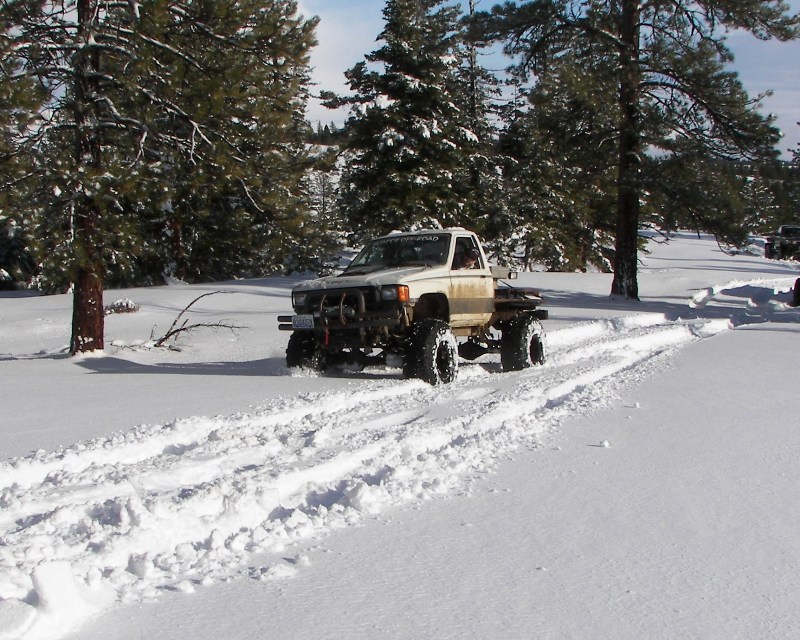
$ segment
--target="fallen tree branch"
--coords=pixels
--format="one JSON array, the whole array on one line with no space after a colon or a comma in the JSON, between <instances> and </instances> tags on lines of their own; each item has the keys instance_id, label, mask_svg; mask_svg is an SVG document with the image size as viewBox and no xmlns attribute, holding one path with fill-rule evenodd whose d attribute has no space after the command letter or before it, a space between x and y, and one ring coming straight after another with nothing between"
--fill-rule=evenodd
<instances>
[{"instance_id":1,"label":"fallen tree branch","mask_svg":"<svg viewBox=\"0 0 800 640\"><path fill-rule=\"evenodd\" d=\"M165 334L154 343L154 347L162 347L171 339L180 334L202 328L211 328L215 329L224 328L234 331L238 329L245 329L246 327L230 324L220 321L213 323L201 323L187 324L189 319L186 319L179 325L180 320L193 305L203 298L212 295L229 293L224 291L215 291L200 295L191 302L177 315L170 328Z\"/></svg>"}]
</instances>

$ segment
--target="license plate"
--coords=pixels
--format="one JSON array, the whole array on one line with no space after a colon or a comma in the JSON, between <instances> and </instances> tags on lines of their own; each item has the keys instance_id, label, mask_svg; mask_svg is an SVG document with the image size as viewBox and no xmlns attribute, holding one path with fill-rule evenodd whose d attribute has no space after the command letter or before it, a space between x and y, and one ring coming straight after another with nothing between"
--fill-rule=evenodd
<instances>
[{"instance_id":1,"label":"license plate","mask_svg":"<svg viewBox=\"0 0 800 640\"><path fill-rule=\"evenodd\" d=\"M313 315L307 314L301 315L294 315L292 318L292 329L314 329L314 319Z\"/></svg>"}]
</instances>

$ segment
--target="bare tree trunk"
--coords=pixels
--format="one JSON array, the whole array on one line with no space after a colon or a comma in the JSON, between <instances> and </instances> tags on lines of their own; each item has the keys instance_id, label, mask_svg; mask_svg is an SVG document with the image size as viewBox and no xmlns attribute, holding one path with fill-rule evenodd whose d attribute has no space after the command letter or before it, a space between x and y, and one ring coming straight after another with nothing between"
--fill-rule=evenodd
<instances>
[{"instance_id":1,"label":"bare tree trunk","mask_svg":"<svg viewBox=\"0 0 800 640\"><path fill-rule=\"evenodd\" d=\"M621 0L621 26L620 69L621 75L619 93L621 116L618 167L618 194L614 270L614 277L611 294L638 300L638 233L640 206L640 176L641 148L639 114L639 15L638 0Z\"/></svg>"},{"instance_id":2,"label":"bare tree trunk","mask_svg":"<svg viewBox=\"0 0 800 640\"><path fill-rule=\"evenodd\" d=\"M101 277L91 269L80 267L74 284L72 333L70 351L73 354L104 349L103 281Z\"/></svg>"},{"instance_id":3,"label":"bare tree trunk","mask_svg":"<svg viewBox=\"0 0 800 640\"><path fill-rule=\"evenodd\" d=\"M72 332L69 351L73 354L104 349L103 277L104 273L101 251L100 227L101 211L91 196L80 194L75 210L73 243L76 265L76 278L74 285ZM98 0L77 0L78 28L78 41L84 45L76 55L74 88L75 92L74 113L76 128L75 155L76 165L86 167L89 176L102 168L102 149L96 122L94 100L97 93L97 79L99 67L99 52L88 44L93 41L98 8Z\"/></svg>"}]
</instances>

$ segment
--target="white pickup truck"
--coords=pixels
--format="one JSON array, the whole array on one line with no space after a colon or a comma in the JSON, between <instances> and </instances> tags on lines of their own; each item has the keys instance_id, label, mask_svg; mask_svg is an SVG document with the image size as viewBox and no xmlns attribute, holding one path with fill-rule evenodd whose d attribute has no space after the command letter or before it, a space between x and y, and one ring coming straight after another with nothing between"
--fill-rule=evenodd
<instances>
[{"instance_id":1,"label":"white pickup truck","mask_svg":"<svg viewBox=\"0 0 800 640\"><path fill-rule=\"evenodd\" d=\"M334 363L355 363L363 366L394 361L402 365L404 374L435 384L452 382L457 374L459 356L471 361L487 353L500 353L503 370L520 370L545 361L544 331L539 320L547 319L547 311L536 308L543 301L536 290L510 286L505 280L517 277L513 270L489 265L477 235L459 228L391 234L368 242L341 274L303 282L292 289L293 315L278 316L280 330L292 331L286 352L287 366L321 370Z\"/></svg>"}]
</instances>

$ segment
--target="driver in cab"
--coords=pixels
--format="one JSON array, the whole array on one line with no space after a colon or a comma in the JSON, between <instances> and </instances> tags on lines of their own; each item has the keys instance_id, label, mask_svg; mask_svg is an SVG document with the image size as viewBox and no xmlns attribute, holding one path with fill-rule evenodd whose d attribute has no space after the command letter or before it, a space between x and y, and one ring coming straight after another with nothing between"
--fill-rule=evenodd
<instances>
[{"instance_id":1,"label":"driver in cab","mask_svg":"<svg viewBox=\"0 0 800 640\"><path fill-rule=\"evenodd\" d=\"M463 253L459 258L457 262L457 269L473 269L478 267L478 263L479 255L477 249L473 248L470 248Z\"/></svg>"}]
</instances>

